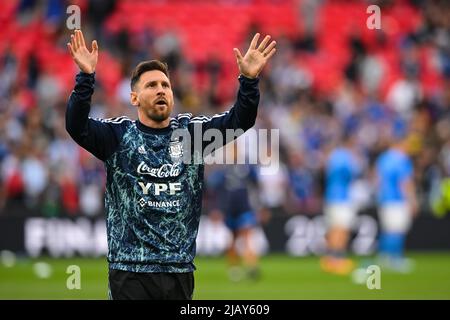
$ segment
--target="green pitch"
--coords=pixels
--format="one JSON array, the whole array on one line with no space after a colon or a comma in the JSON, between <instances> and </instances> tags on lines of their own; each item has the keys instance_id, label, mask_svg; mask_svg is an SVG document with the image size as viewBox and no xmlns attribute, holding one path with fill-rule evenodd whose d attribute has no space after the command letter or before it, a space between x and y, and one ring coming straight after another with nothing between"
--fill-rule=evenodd
<instances>
[{"instance_id":1,"label":"green pitch","mask_svg":"<svg viewBox=\"0 0 450 320\"><path fill-rule=\"evenodd\" d=\"M262 279L256 282L245 280L238 282L232 282L228 280L225 258L196 258L197 267L194 299L281 299L285 300L300 299L450 299L450 253L409 253L408 257L413 259L415 263L414 270L408 274L393 273L381 269L381 289L368 290L365 282L358 284L353 282L351 276L341 276L326 274L319 270L317 257L297 258L280 255L272 255L263 257L261 265L262 269ZM107 268L105 259L17 259L13 267L0 264L0 299L107 299ZM66 271L69 265L79 265L81 272L81 289L70 290L65 286L69 275ZM357 261L362 265L368 265L374 263L368 259L359 258Z\"/></svg>"}]
</instances>

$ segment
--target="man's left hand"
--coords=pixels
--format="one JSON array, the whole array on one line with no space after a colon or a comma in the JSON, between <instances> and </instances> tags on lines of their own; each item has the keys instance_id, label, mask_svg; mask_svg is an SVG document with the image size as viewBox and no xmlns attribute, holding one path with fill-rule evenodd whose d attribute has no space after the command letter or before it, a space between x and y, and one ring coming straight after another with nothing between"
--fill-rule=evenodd
<instances>
[{"instance_id":1,"label":"man's left hand","mask_svg":"<svg viewBox=\"0 0 450 320\"><path fill-rule=\"evenodd\" d=\"M248 78L257 78L269 59L275 54L276 50L276 41L273 41L269 44L268 44L272 36L267 35L257 47L257 45L260 35L261 34L257 33L252 40L249 48L243 57L238 48L233 48L236 57L238 66L241 74Z\"/></svg>"}]
</instances>

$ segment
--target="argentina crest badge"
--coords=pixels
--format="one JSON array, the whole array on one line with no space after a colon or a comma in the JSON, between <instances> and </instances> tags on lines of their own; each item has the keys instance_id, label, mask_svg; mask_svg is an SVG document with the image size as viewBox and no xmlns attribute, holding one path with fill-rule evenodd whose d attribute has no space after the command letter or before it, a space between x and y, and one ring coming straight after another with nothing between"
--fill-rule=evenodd
<instances>
[{"instance_id":1,"label":"argentina crest badge","mask_svg":"<svg viewBox=\"0 0 450 320\"><path fill-rule=\"evenodd\" d=\"M178 139L171 140L169 144L169 154L173 163L180 163L182 159L183 155L183 148L182 141L180 141L180 138L176 138Z\"/></svg>"}]
</instances>

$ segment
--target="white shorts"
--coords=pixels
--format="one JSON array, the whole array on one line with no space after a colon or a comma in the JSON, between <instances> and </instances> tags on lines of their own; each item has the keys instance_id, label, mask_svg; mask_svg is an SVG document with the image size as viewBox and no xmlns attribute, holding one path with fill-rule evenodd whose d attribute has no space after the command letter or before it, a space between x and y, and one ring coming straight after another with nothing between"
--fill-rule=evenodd
<instances>
[{"instance_id":1,"label":"white shorts","mask_svg":"<svg viewBox=\"0 0 450 320\"><path fill-rule=\"evenodd\" d=\"M412 221L411 212L410 208L407 203L400 202L398 203L388 203L381 206L379 210L379 214L381 230L385 232L405 233L409 230Z\"/></svg>"},{"instance_id":2,"label":"white shorts","mask_svg":"<svg viewBox=\"0 0 450 320\"><path fill-rule=\"evenodd\" d=\"M326 222L328 227L341 227L347 229L351 229L354 223L356 217L357 211L354 206L346 202L341 203L330 203L325 206L324 211Z\"/></svg>"}]
</instances>

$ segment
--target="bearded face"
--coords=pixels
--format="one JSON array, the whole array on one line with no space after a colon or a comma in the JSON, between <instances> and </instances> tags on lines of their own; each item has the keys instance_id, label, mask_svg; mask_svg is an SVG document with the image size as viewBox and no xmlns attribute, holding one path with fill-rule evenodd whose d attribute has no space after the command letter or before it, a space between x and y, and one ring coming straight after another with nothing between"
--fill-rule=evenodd
<instances>
[{"instance_id":1,"label":"bearded face","mask_svg":"<svg viewBox=\"0 0 450 320\"><path fill-rule=\"evenodd\" d=\"M164 73L158 70L151 70L143 73L136 84L135 89L131 94L131 103L138 108L138 113L143 116L155 122L159 123L168 119L172 111L174 103L173 93L169 79Z\"/></svg>"}]
</instances>

